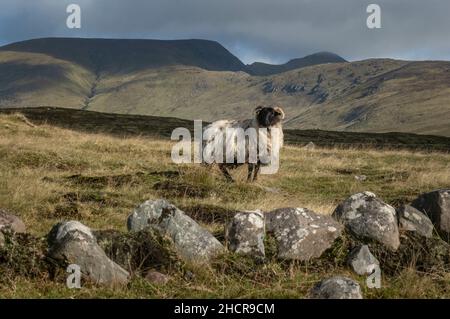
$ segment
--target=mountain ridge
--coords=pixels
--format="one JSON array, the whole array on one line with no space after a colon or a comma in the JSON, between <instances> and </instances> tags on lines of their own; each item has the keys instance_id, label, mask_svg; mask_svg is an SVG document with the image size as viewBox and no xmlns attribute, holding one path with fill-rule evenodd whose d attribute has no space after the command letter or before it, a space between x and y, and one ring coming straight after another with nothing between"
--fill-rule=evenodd
<instances>
[{"instance_id":1,"label":"mountain ridge","mask_svg":"<svg viewBox=\"0 0 450 319\"><path fill-rule=\"evenodd\" d=\"M198 39L178 40L123 39L70 38L39 38L10 44L0 47L0 51L14 51L46 54L64 60L77 63L92 70L103 69L112 69L117 72L125 65L129 70L182 64L183 65L199 67L207 70L226 71L240 71L245 69L245 65L236 57L219 43L215 41Z\"/></svg>"},{"instance_id":2,"label":"mountain ridge","mask_svg":"<svg viewBox=\"0 0 450 319\"><path fill-rule=\"evenodd\" d=\"M119 64L132 64L130 60L137 60L141 63L136 67L155 67L181 65L199 67L207 70L222 71L242 71L254 75L269 75L307 66L324 63L347 62L342 57L330 52L319 52L299 58L290 59L287 63L278 65L255 62L249 65L245 64L217 41L200 39L161 40L145 39L120 39L98 38L65 38L51 37L26 40L0 46L0 51L14 51L46 54L64 60L77 63L90 69L96 70L114 63ZM267 72L261 69L267 68L272 70ZM110 56L115 51L116 56ZM194 55L198 55L197 60ZM200 62L198 58L203 58Z\"/></svg>"}]
</instances>

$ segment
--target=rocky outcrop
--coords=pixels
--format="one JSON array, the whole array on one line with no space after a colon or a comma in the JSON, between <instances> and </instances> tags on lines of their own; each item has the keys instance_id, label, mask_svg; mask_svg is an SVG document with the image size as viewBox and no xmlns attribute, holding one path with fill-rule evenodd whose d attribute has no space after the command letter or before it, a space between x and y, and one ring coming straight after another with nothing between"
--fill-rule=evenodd
<instances>
[{"instance_id":1,"label":"rocky outcrop","mask_svg":"<svg viewBox=\"0 0 450 319\"><path fill-rule=\"evenodd\" d=\"M307 261L313 258L320 257L323 252L331 246L336 238L338 238L343 228L343 226L328 216L318 214L306 208L282 208L267 213L266 218L266 228L268 232L273 234L277 243L278 258L283 259L290 259L303 261Z\"/></svg>"},{"instance_id":2,"label":"rocky outcrop","mask_svg":"<svg viewBox=\"0 0 450 319\"><path fill-rule=\"evenodd\" d=\"M324 280L319 283L311 290L310 295L311 299L363 299L360 286L358 283L351 279L346 277L333 277L328 279Z\"/></svg>"},{"instance_id":3,"label":"rocky outcrop","mask_svg":"<svg viewBox=\"0 0 450 319\"><path fill-rule=\"evenodd\" d=\"M435 226L437 230L441 232L446 234L449 239L450 235L450 189L440 189L442 190L437 190L427 193L421 194L418 198L413 201L411 205L417 209L425 213L431 220Z\"/></svg>"},{"instance_id":4,"label":"rocky outcrop","mask_svg":"<svg viewBox=\"0 0 450 319\"><path fill-rule=\"evenodd\" d=\"M395 208L378 199L375 194L368 192L363 192L352 195L337 207L333 213L333 217L344 224L349 231L358 237L376 241L395 251L400 246L399 233Z\"/></svg>"},{"instance_id":5,"label":"rocky outcrop","mask_svg":"<svg viewBox=\"0 0 450 319\"><path fill-rule=\"evenodd\" d=\"M397 210L399 222L399 229L406 231L413 231L425 237L430 238L432 237L434 227L431 221L428 217L418 210L411 206L407 205L403 205Z\"/></svg>"},{"instance_id":6,"label":"rocky outcrop","mask_svg":"<svg viewBox=\"0 0 450 319\"><path fill-rule=\"evenodd\" d=\"M94 236L90 229L86 226L76 221L71 221L67 222L62 222L55 225L50 232L48 236L49 252L49 257L55 260L59 263L64 266L71 264L75 264L79 266L82 274L96 284L111 286L122 285L127 283L129 279L129 273L117 264L107 257L102 248L98 245Z\"/></svg>"},{"instance_id":7,"label":"rocky outcrop","mask_svg":"<svg viewBox=\"0 0 450 319\"><path fill-rule=\"evenodd\" d=\"M129 230L133 232L142 230L146 228L150 228L158 232L163 236L167 236L172 239L175 248L180 257L184 260L193 263L203 263L208 262L211 258L224 250L223 245L211 234L199 225L182 211L173 205L164 200L160 199L155 201L151 200L145 202L136 208L128 218L127 224Z\"/></svg>"},{"instance_id":8,"label":"rocky outcrop","mask_svg":"<svg viewBox=\"0 0 450 319\"><path fill-rule=\"evenodd\" d=\"M226 236L228 243L228 247L230 251L240 254L254 257L258 259L263 259L265 256L264 240L265 234L265 221L264 214L258 210L256 211L249 211L237 213L233 218L226 230Z\"/></svg>"}]
</instances>

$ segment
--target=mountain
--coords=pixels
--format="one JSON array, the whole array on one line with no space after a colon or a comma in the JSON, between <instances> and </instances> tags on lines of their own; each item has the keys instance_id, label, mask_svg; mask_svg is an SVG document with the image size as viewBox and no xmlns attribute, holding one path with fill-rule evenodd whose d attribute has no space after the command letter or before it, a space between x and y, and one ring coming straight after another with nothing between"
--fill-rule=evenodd
<instances>
[{"instance_id":1,"label":"mountain","mask_svg":"<svg viewBox=\"0 0 450 319\"><path fill-rule=\"evenodd\" d=\"M404 132L450 136L450 61L403 61L388 59L371 59L354 62L326 63L303 67L272 75L256 76L245 72L246 66L216 42L197 40L176 41L130 40L45 39L28 41L10 45L0 48L0 108L50 106L115 113L163 116L210 121L223 118L240 118L251 117L255 106L262 104L281 104L287 113L285 127L295 129L318 129L366 132ZM153 47L146 52L142 51L144 47ZM174 50L167 50L167 46L171 46Z\"/></svg>"},{"instance_id":2,"label":"mountain","mask_svg":"<svg viewBox=\"0 0 450 319\"><path fill-rule=\"evenodd\" d=\"M279 65L275 65L258 62L253 63L247 66L247 70L249 74L263 76L267 75L271 75L309 66L320 64L331 63L336 63L347 62L346 60L339 56L333 53L327 52L321 52L309 55L302 58L293 59L284 64Z\"/></svg>"},{"instance_id":3,"label":"mountain","mask_svg":"<svg viewBox=\"0 0 450 319\"><path fill-rule=\"evenodd\" d=\"M240 71L245 69L245 65L221 45L217 42L205 40L145 40L123 39L96 39L74 38L43 38L13 43L0 48L1 51L13 51L45 54L58 59L76 63L92 71L109 73L126 72L148 68L154 68L175 65L183 65L197 67L207 70L226 71Z\"/></svg>"}]
</instances>

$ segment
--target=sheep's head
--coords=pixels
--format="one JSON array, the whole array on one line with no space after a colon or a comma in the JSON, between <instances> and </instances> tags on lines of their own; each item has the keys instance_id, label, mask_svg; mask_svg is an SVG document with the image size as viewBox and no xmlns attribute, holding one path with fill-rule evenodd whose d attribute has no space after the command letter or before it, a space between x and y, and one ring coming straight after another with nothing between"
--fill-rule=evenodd
<instances>
[{"instance_id":1,"label":"sheep's head","mask_svg":"<svg viewBox=\"0 0 450 319\"><path fill-rule=\"evenodd\" d=\"M281 107L277 106L278 107L268 107L258 106L255 110L256 116L259 126L264 127L270 127L276 125L282 121L285 117L285 114Z\"/></svg>"}]
</instances>

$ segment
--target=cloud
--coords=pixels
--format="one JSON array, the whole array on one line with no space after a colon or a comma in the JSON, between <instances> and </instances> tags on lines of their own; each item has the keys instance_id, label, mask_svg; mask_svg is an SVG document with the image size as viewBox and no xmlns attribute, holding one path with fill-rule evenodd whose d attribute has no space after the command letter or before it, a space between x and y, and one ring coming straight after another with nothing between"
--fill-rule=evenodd
<instances>
[{"instance_id":1,"label":"cloud","mask_svg":"<svg viewBox=\"0 0 450 319\"><path fill-rule=\"evenodd\" d=\"M284 62L289 59L320 51L331 51L351 60L373 57L388 57L410 59L450 59L450 20L448 16L450 9L450 0L374 0L370 1L358 0L204 0L37 0L0 0L0 42L5 43L39 37L59 36L76 37L141 38L175 39L184 38L204 38L218 41L247 63L259 60L270 62ZM66 5L76 3L82 7L82 29L72 31L66 27ZM382 11L382 28L369 30L366 26L366 6L373 2L380 4Z\"/></svg>"}]
</instances>

